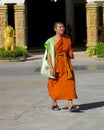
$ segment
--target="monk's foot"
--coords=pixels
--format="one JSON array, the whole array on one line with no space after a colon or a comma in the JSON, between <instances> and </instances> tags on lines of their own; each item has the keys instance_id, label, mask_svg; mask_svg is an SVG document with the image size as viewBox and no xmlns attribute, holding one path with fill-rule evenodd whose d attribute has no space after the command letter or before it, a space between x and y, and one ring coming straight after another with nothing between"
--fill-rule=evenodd
<instances>
[{"instance_id":1,"label":"monk's foot","mask_svg":"<svg viewBox=\"0 0 104 130\"><path fill-rule=\"evenodd\" d=\"M70 109L69 107L69 111L72 112L79 112L80 111L80 107L77 105L73 105Z\"/></svg>"},{"instance_id":2,"label":"monk's foot","mask_svg":"<svg viewBox=\"0 0 104 130\"><path fill-rule=\"evenodd\" d=\"M61 110L58 105L53 105L52 108L52 110L57 111Z\"/></svg>"}]
</instances>

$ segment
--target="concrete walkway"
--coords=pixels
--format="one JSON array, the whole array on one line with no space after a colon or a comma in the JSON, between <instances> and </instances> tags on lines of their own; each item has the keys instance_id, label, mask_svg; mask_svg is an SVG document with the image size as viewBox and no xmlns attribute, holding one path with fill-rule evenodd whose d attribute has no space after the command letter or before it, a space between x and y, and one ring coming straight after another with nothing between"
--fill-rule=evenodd
<instances>
[{"instance_id":1,"label":"concrete walkway","mask_svg":"<svg viewBox=\"0 0 104 130\"><path fill-rule=\"evenodd\" d=\"M86 56L85 52L75 52L75 58L72 62L74 67L76 80L76 84L78 99L73 101L75 104L79 104L81 108L81 111L76 113L70 113L67 109L63 109L59 111L51 111L51 100L48 95L47 88L47 78L43 77L39 72L42 61L42 54L34 54L25 61L21 62L0 62L0 130L104 130L104 60L93 59ZM58 101L60 108L64 108L67 107L67 101Z\"/></svg>"}]
</instances>

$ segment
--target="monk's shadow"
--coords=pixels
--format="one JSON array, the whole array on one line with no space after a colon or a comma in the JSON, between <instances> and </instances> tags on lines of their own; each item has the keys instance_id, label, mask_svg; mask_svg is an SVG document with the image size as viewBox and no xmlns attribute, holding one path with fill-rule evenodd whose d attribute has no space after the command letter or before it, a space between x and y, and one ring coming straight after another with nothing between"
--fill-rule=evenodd
<instances>
[{"instance_id":1,"label":"monk's shadow","mask_svg":"<svg viewBox=\"0 0 104 130\"><path fill-rule=\"evenodd\" d=\"M76 112L81 112L82 113L87 110L94 109L101 107L103 107L104 105L104 101L99 101L101 102L94 102L90 103L82 104L79 105L80 109L79 111ZM63 109L68 109L68 107L64 107Z\"/></svg>"},{"instance_id":2,"label":"monk's shadow","mask_svg":"<svg viewBox=\"0 0 104 130\"><path fill-rule=\"evenodd\" d=\"M101 102L95 102L84 104L79 105L81 110L83 111L91 109L100 108L98 107L103 107L104 105L104 101L99 101Z\"/></svg>"}]
</instances>

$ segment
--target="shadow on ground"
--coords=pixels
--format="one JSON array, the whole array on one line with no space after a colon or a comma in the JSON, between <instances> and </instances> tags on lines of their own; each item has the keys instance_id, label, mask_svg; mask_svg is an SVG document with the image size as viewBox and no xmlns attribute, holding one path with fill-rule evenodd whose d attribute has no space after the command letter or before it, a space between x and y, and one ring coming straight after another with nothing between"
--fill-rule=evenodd
<instances>
[{"instance_id":1,"label":"shadow on ground","mask_svg":"<svg viewBox=\"0 0 104 130\"><path fill-rule=\"evenodd\" d=\"M101 107L103 107L104 105L104 101L99 101L101 102L95 102L84 104L79 105L80 109L80 110L76 112L80 113L81 112L82 113L86 110L95 109ZM64 108L60 108L63 109L68 109L68 107L62 107Z\"/></svg>"},{"instance_id":2,"label":"shadow on ground","mask_svg":"<svg viewBox=\"0 0 104 130\"><path fill-rule=\"evenodd\" d=\"M82 110L86 110L93 109L97 108L102 107L104 106L104 101L99 101L101 102L95 102L84 104L79 105L81 109Z\"/></svg>"}]
</instances>

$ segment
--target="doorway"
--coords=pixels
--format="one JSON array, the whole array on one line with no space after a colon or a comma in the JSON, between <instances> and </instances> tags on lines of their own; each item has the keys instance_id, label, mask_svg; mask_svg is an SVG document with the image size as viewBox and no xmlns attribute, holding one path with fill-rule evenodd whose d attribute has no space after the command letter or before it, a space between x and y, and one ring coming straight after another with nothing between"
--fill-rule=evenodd
<instances>
[{"instance_id":1,"label":"doorway","mask_svg":"<svg viewBox=\"0 0 104 130\"><path fill-rule=\"evenodd\" d=\"M43 1L35 0L28 0L26 1L27 13L27 18L28 24L27 22L28 34L28 48L43 47L44 42L50 37L54 34L53 27L54 22L59 21L64 22L62 23L66 24L66 20L65 5L65 1L63 0L58 0L57 2L53 2L50 0L44 0L46 1L42 0Z\"/></svg>"},{"instance_id":2,"label":"doorway","mask_svg":"<svg viewBox=\"0 0 104 130\"><path fill-rule=\"evenodd\" d=\"M74 12L75 26L75 47L80 48L84 48L82 47L86 48L87 33L86 29L87 31L86 22L86 10L85 3L80 4L82 3L78 4L75 4L74 7Z\"/></svg>"},{"instance_id":3,"label":"doorway","mask_svg":"<svg viewBox=\"0 0 104 130\"><path fill-rule=\"evenodd\" d=\"M10 3L5 3L5 5L7 5L8 18L8 23L7 21L8 25L9 25L13 27L14 29L15 27L14 14L14 7L15 3L9 4Z\"/></svg>"}]
</instances>

